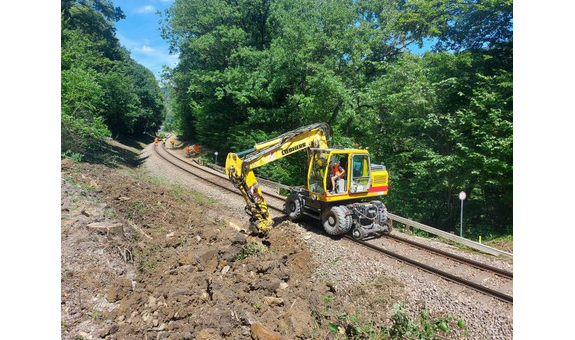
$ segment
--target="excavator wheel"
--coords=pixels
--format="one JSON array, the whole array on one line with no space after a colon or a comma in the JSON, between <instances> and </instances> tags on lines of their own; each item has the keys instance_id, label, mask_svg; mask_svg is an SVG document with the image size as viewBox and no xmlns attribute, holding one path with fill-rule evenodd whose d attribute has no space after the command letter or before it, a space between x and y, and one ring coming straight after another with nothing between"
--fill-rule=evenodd
<instances>
[{"instance_id":1,"label":"excavator wheel","mask_svg":"<svg viewBox=\"0 0 575 340\"><path fill-rule=\"evenodd\" d=\"M387 229L381 234L385 235L389 235L393 230L393 228L390 223L386 223L384 227L387 227Z\"/></svg>"},{"instance_id":2,"label":"excavator wheel","mask_svg":"<svg viewBox=\"0 0 575 340\"><path fill-rule=\"evenodd\" d=\"M346 207L342 206L332 206L331 209L325 212L322 219L324 229L328 234L333 235L341 235L346 233L350 230L352 225L351 221L351 216L346 214Z\"/></svg>"},{"instance_id":3,"label":"excavator wheel","mask_svg":"<svg viewBox=\"0 0 575 340\"><path fill-rule=\"evenodd\" d=\"M366 234L366 233L363 228L359 227L360 228L354 228L352 232L352 237L357 240L362 240L365 238Z\"/></svg>"},{"instance_id":4,"label":"excavator wheel","mask_svg":"<svg viewBox=\"0 0 575 340\"><path fill-rule=\"evenodd\" d=\"M295 221L301 218L303 214L302 213L302 206L301 201L297 195L296 194L292 194L286 198L285 207L285 212L288 216L291 221Z\"/></svg>"}]
</instances>

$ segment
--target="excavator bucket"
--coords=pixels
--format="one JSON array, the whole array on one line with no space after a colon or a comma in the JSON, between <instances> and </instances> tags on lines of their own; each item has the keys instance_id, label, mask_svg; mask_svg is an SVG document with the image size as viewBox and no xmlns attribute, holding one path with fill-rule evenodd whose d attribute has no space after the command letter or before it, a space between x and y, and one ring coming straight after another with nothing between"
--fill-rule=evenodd
<instances>
[{"instance_id":1,"label":"excavator bucket","mask_svg":"<svg viewBox=\"0 0 575 340\"><path fill-rule=\"evenodd\" d=\"M265 234L272 227L272 221L269 213L267 204L257 181L255 175L252 171L247 172L247 177L243 167L243 162L237 154L233 153L229 153L227 157L225 166L226 174L230 179L234 186L239 189L246 203L245 211L250 217L250 229L255 232Z\"/></svg>"}]
</instances>

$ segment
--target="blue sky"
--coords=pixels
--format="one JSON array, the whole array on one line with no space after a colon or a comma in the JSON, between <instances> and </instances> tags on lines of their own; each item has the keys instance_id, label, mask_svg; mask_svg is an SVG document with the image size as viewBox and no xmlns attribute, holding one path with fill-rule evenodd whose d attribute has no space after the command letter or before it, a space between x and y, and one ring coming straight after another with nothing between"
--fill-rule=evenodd
<instances>
[{"instance_id":1,"label":"blue sky","mask_svg":"<svg viewBox=\"0 0 575 340\"><path fill-rule=\"evenodd\" d=\"M154 73L159 82L163 64L172 67L177 64L178 59L178 55L170 55L168 43L162 39L159 29L160 27L159 21L161 17L155 12L160 11L162 12L172 4L174 0L114 0L114 5L120 7L126 16L126 18L117 22L116 23L117 30L116 34L121 44L129 50L133 59L149 69Z\"/></svg>"}]
</instances>

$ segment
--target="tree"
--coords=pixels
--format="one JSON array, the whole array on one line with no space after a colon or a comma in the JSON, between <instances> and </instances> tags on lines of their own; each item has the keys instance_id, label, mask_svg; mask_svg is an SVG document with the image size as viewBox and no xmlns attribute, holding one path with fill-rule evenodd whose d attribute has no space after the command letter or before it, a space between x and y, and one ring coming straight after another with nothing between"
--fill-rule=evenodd
<instances>
[{"instance_id":1,"label":"tree","mask_svg":"<svg viewBox=\"0 0 575 340\"><path fill-rule=\"evenodd\" d=\"M121 47L115 35L114 22L124 18L124 13L109 0L82 0L76 1L66 0L62 2L61 30L62 109L62 151L66 153L73 152L77 153L92 152L102 137L147 133L155 131L160 125L165 113L160 89L152 73L132 60L127 50Z\"/></svg>"}]
</instances>

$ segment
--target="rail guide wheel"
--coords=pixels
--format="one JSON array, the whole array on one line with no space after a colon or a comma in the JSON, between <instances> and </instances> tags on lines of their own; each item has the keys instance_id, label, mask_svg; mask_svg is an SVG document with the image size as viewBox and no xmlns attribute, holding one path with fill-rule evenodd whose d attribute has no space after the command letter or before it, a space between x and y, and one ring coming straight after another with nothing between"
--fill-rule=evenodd
<instances>
[{"instance_id":1,"label":"rail guide wheel","mask_svg":"<svg viewBox=\"0 0 575 340\"><path fill-rule=\"evenodd\" d=\"M366 234L365 230L362 228L357 228L357 227L353 229L352 233L352 237L357 240L362 240L365 238Z\"/></svg>"}]
</instances>

